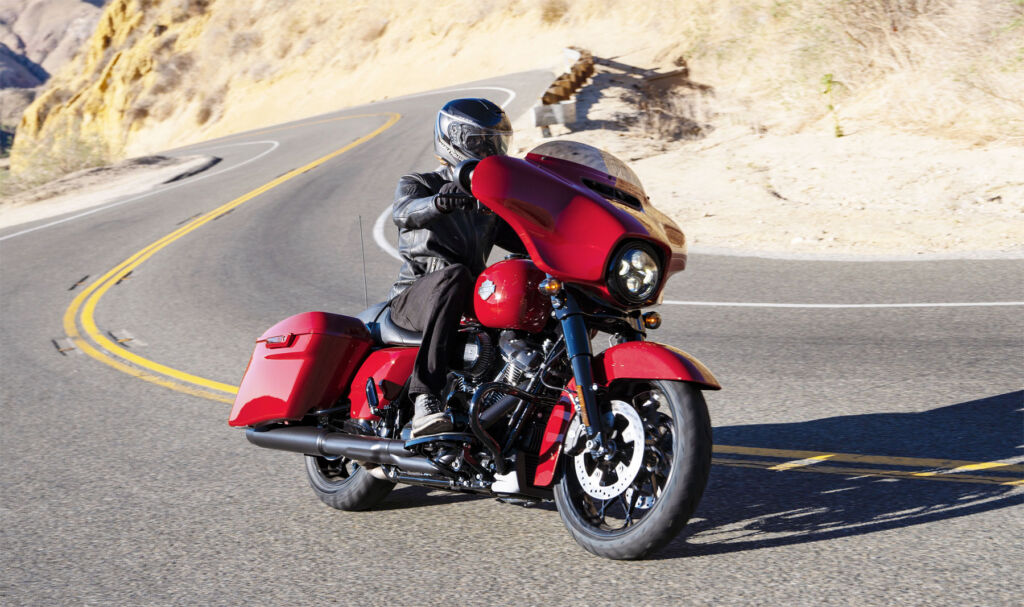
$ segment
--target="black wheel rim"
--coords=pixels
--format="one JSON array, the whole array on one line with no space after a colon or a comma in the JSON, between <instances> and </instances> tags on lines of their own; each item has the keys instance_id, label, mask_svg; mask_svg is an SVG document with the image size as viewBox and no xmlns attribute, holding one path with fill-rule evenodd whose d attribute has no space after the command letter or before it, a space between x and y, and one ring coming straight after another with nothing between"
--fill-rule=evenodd
<instances>
[{"instance_id":1,"label":"black wheel rim","mask_svg":"<svg viewBox=\"0 0 1024 607\"><path fill-rule=\"evenodd\" d=\"M318 481L327 486L337 486L342 485L350 480L360 468L359 464L347 458L342 457L336 458L314 457L315 467L318 477Z\"/></svg>"},{"instance_id":2,"label":"black wheel rim","mask_svg":"<svg viewBox=\"0 0 1024 607\"><path fill-rule=\"evenodd\" d=\"M595 497L584 490L576 473L575 465L565 465L569 501L589 530L597 535L618 535L626 533L642 523L645 517L656 509L665 488L671 480L675 435L675 422L669 414L671 409L665 394L654 386L635 386L617 399L630 404L638 412L643 423L644 443L643 462L639 471L626 490L616 496L606 499ZM601 464L593 461L589 454L584 454L584 468L588 471ZM611 434L613 441L617 432L621 432L622 419L616 416L614 429ZM622 450L609 464L632 456L629 450Z\"/></svg>"}]
</instances>

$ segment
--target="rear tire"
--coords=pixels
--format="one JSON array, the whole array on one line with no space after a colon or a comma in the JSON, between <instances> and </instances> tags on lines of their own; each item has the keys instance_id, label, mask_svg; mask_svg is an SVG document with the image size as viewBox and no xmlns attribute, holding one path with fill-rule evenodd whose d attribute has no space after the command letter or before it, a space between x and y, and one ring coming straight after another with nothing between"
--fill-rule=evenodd
<instances>
[{"instance_id":1,"label":"rear tire","mask_svg":"<svg viewBox=\"0 0 1024 607\"><path fill-rule=\"evenodd\" d=\"M375 478L361 465L346 458L329 459L322 457L306 455L305 466L310 486L321 501L335 509L350 511L359 511L371 509L382 501L394 489L395 483Z\"/></svg>"},{"instance_id":2,"label":"rear tire","mask_svg":"<svg viewBox=\"0 0 1024 607\"><path fill-rule=\"evenodd\" d=\"M712 444L710 419L702 393L690 384L672 381L636 381L613 390L610 400L637 410L643 426L643 441L637 439L627 427L635 424L636 415L612 414L619 430L613 430L612 437L618 437L618 474L612 463L600 464L586 453L575 457L563 456L560 461L560 478L554 489L557 510L570 533L583 548L599 556L614 559L641 559L665 546L683 529L696 509L705 488L710 471ZM644 449L642 466L633 479L605 481L627 475L628 463L633 459L633 446ZM620 492L621 483L630 482L629 486ZM612 410L607 403L603 410ZM602 497L614 493L608 500Z\"/></svg>"}]
</instances>

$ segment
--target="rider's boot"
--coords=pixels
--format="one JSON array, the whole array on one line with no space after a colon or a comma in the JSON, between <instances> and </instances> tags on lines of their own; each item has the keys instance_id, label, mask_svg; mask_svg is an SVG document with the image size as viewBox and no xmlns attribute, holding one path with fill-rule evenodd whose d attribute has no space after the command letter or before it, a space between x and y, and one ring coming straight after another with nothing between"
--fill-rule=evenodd
<instances>
[{"instance_id":1,"label":"rider's boot","mask_svg":"<svg viewBox=\"0 0 1024 607\"><path fill-rule=\"evenodd\" d=\"M416 394L414 400L414 415L412 420L411 437L413 438L447 432L452 430L453 426L451 421L444 411L439 399L435 396L428 394Z\"/></svg>"}]
</instances>

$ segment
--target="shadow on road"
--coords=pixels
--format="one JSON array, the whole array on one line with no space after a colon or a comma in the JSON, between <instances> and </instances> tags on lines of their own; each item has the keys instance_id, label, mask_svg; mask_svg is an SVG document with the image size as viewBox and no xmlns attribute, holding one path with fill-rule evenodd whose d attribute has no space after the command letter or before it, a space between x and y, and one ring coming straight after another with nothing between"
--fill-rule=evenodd
<instances>
[{"instance_id":1,"label":"shadow on road","mask_svg":"<svg viewBox=\"0 0 1024 607\"><path fill-rule=\"evenodd\" d=\"M399 485L382 503L373 509L377 511L398 510L412 508L418 508L470 501L480 499L494 499L490 496L442 491L437 491L426 487L406 485Z\"/></svg>"},{"instance_id":2,"label":"shadow on road","mask_svg":"<svg viewBox=\"0 0 1024 607\"><path fill-rule=\"evenodd\" d=\"M1024 495L1008 486L942 481L760 470L715 465L699 510L685 532L657 556L663 558L719 554L839 538L960 517L1023 503ZM714 428L716 444L895 456L941 458L985 462L1021 456L1023 390L918 413L893 413L843 416L793 424L768 424ZM976 473L982 475L1000 472L998 467Z\"/></svg>"}]
</instances>

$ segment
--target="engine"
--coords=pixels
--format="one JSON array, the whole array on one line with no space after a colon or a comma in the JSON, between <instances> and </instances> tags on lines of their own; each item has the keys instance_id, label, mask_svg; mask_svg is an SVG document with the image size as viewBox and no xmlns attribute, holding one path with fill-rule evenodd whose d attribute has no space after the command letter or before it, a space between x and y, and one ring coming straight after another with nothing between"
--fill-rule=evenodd
<instances>
[{"instance_id":1,"label":"engine","mask_svg":"<svg viewBox=\"0 0 1024 607\"><path fill-rule=\"evenodd\" d=\"M565 366L555 351L557 342L527 331L507 329L499 331L482 327L468 327L460 331L460 341L452 355L452 373L443 399L455 414L456 420L462 419L467 426L475 424L505 451L511 447L535 458L544 437L545 424L530 423L532 408L523 400L500 390L489 390L474 412L475 421L469 422L467 416L474 393L484 384L501 383L533 392L559 390L552 385L562 385L565 380ZM423 455L457 472L466 466L480 470L481 465L487 468L495 453L482 444L475 444L469 458L464 445L448 440L441 440L416 447ZM514 472L490 484L475 478L464 482L481 484L497 493L516 493L520 490ZM465 426L462 432L478 432Z\"/></svg>"},{"instance_id":2,"label":"engine","mask_svg":"<svg viewBox=\"0 0 1024 607\"><path fill-rule=\"evenodd\" d=\"M473 380L484 378L491 369L495 367L496 360L498 355L495 349L491 335L485 331L477 329L470 329L461 333L461 358L453 362L456 369Z\"/></svg>"},{"instance_id":3,"label":"engine","mask_svg":"<svg viewBox=\"0 0 1024 607\"><path fill-rule=\"evenodd\" d=\"M514 331L502 331L499 341L499 348L505 364L495 380L513 385L517 385L525 374L539 366L543 357L541 349L533 346L524 339L518 337Z\"/></svg>"},{"instance_id":4,"label":"engine","mask_svg":"<svg viewBox=\"0 0 1024 607\"><path fill-rule=\"evenodd\" d=\"M496 345L491 334L482 329L470 329L461 333L461 357L454 362L456 376L451 391L464 393L468 398L479 384L486 382L499 382L517 386L526 378L532 377L543 361L546 344L536 344L516 331L506 330L501 332ZM485 407L494 403L486 402Z\"/></svg>"}]
</instances>

